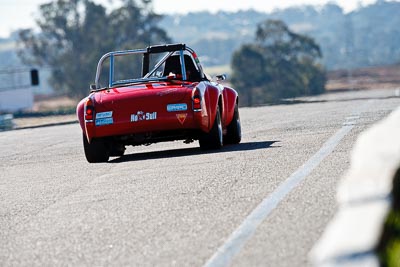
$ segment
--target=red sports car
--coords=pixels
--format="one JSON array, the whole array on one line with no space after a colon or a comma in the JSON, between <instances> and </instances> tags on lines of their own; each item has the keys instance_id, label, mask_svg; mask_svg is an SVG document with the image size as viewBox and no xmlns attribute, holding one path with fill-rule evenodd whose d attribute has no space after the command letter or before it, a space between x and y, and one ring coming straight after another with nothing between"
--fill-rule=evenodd
<instances>
[{"instance_id":1,"label":"red sports car","mask_svg":"<svg viewBox=\"0 0 400 267\"><path fill-rule=\"evenodd\" d=\"M212 81L205 75L195 52L184 44L155 45L143 49L111 52L104 55L98 63L95 82L91 87L91 93L77 105L77 114L83 133L83 143L86 159L91 163L108 161L110 156L122 156L127 145L133 146L167 141L184 140L186 144L198 139L201 149L219 149L225 144L235 144L241 142L241 127L238 106L238 94L234 89L221 85L218 81L225 79L224 75L217 76L217 82ZM107 84L103 88L102 83Z\"/></svg>"}]
</instances>

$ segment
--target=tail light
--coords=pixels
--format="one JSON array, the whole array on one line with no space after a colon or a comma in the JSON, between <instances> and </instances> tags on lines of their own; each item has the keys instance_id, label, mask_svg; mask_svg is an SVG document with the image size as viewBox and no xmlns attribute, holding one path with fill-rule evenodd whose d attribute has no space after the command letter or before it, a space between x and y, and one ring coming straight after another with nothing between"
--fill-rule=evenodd
<instances>
[{"instance_id":1,"label":"tail light","mask_svg":"<svg viewBox=\"0 0 400 267\"><path fill-rule=\"evenodd\" d=\"M193 109L194 111L198 111L201 110L201 95L199 90L197 89L195 89L195 90L192 97L193 105Z\"/></svg>"},{"instance_id":2,"label":"tail light","mask_svg":"<svg viewBox=\"0 0 400 267\"><path fill-rule=\"evenodd\" d=\"M93 100L90 98L89 97L86 101L85 106L85 121L88 122L92 122L94 118L95 109L94 106Z\"/></svg>"}]
</instances>

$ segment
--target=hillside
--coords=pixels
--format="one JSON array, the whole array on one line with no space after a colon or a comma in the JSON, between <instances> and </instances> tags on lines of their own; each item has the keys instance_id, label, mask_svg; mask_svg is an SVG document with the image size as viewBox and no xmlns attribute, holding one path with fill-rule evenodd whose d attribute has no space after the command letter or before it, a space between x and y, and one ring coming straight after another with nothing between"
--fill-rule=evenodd
<instances>
[{"instance_id":1,"label":"hillside","mask_svg":"<svg viewBox=\"0 0 400 267\"><path fill-rule=\"evenodd\" d=\"M279 10L269 13L264 13L253 10L243 11L234 13L226 12L220 12L213 14L205 12L166 16L160 24L176 42L184 42L189 44L203 56L202 60L205 65L229 65L232 53L242 44L253 40L257 24L266 19L276 19L283 20L293 31L313 37L321 47L323 55L322 64L331 69L355 68L380 65L393 64L400 62L400 32L398 26L400 22L400 2L380 0L376 3L368 6L361 6L356 10L348 14L344 13L343 9L337 5L332 3L321 6L300 6Z\"/></svg>"}]
</instances>

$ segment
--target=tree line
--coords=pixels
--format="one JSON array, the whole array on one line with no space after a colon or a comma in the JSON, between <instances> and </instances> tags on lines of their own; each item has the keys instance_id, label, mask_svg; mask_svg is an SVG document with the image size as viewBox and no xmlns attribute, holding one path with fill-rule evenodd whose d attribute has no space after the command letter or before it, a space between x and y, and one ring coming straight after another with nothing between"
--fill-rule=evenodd
<instances>
[{"instance_id":1,"label":"tree line","mask_svg":"<svg viewBox=\"0 0 400 267\"><path fill-rule=\"evenodd\" d=\"M258 105L277 101L284 98L290 98L305 95L312 95L321 93L325 91L326 76L324 68L320 65L319 61L322 57L319 45L310 37L292 32L284 22L277 20L267 20L257 26L255 42L244 45L234 53L231 64L232 72L232 83L240 92L242 104L249 106Z\"/></svg>"},{"instance_id":2,"label":"tree line","mask_svg":"<svg viewBox=\"0 0 400 267\"><path fill-rule=\"evenodd\" d=\"M19 34L21 47L19 54L24 62L31 65L46 66L52 69L50 84L55 90L75 98L80 98L88 93L89 84L93 83L97 62L102 55L110 51L127 49L142 48L150 44L171 42L165 31L158 26L161 16L153 12L151 8L151 1L147 0L136 1L132 0L122 0L121 6L108 13L105 7L90 0L56 0L40 6L39 11L39 17L36 22L40 33L36 33L31 29L21 30Z\"/></svg>"},{"instance_id":3,"label":"tree line","mask_svg":"<svg viewBox=\"0 0 400 267\"><path fill-rule=\"evenodd\" d=\"M162 16L152 11L152 0L121 0L121 5L111 11L91 0L55 0L40 6L39 17L36 22L40 32L29 29L19 31L19 38L20 46L19 55L25 63L32 65L46 66L52 69L50 80L52 87L57 91L78 99L84 96L88 93L89 84L93 82L97 62L102 55L110 51L117 50L141 48L154 44L168 43L172 40L164 29L159 26ZM311 38L291 31L287 25L279 20L266 20L257 25L254 42L245 44L236 51L232 58L232 83L241 92L242 105L253 105L271 102L284 98L320 93L324 91L325 80L325 73L320 64L322 56L319 45Z\"/></svg>"}]
</instances>

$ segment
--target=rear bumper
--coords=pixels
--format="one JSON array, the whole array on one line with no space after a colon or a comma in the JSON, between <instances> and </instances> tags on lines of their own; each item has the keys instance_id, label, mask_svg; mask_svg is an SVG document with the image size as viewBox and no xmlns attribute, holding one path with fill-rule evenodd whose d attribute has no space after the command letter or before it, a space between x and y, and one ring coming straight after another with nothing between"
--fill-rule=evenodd
<instances>
[{"instance_id":1,"label":"rear bumper","mask_svg":"<svg viewBox=\"0 0 400 267\"><path fill-rule=\"evenodd\" d=\"M162 142L182 140L185 140L189 142L199 139L201 131L194 129L182 129L184 130L164 131L156 131L143 133L109 137L110 141L118 143L125 145L131 145L133 146L150 144Z\"/></svg>"}]
</instances>

